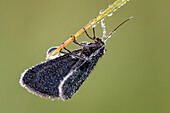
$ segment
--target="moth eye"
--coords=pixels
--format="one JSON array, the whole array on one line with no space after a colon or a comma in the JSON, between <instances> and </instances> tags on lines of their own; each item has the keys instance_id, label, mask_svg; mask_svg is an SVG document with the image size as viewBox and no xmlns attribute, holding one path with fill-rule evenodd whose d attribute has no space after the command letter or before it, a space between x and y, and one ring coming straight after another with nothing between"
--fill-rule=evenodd
<instances>
[{"instance_id":1,"label":"moth eye","mask_svg":"<svg viewBox=\"0 0 170 113\"><path fill-rule=\"evenodd\" d=\"M57 46L53 47L52 47L48 49L46 53L46 57L47 57L52 53L59 47ZM53 59L57 57L59 57L59 53L57 53L53 55L48 59Z\"/></svg>"}]
</instances>

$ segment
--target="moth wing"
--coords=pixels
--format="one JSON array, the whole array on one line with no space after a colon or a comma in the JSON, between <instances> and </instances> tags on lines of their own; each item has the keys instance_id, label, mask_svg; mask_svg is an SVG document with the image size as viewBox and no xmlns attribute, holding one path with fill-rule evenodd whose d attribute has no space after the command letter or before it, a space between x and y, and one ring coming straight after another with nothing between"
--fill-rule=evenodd
<instances>
[{"instance_id":1,"label":"moth wing","mask_svg":"<svg viewBox=\"0 0 170 113\"><path fill-rule=\"evenodd\" d=\"M80 60L76 63L79 64L75 67L77 68L72 68L68 74L65 78L64 82L61 85L59 89L61 90L60 96L62 100L66 101L67 99L71 98L74 93L76 93L79 88L87 78L97 63L99 59L103 56L105 51L105 47L102 47L100 48L93 53L87 58L89 60L86 60L82 61Z\"/></svg>"},{"instance_id":2,"label":"moth wing","mask_svg":"<svg viewBox=\"0 0 170 113\"><path fill-rule=\"evenodd\" d=\"M64 55L59 57L55 59L44 62L33 67L29 69L27 69L24 73L23 72L20 80L20 84L24 87L29 91L33 93L34 94L42 96L40 97L52 98L59 97L59 92L58 87L60 83L63 79L69 72L73 65L75 65L78 60L79 59L73 58L72 57L68 55L70 54L66 54Z\"/></svg>"}]
</instances>

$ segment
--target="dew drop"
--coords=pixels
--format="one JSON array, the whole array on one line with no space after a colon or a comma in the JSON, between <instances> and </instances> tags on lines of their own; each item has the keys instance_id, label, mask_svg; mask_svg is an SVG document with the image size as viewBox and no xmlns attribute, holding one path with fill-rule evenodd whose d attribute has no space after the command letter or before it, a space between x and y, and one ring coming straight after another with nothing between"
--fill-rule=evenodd
<instances>
[{"instance_id":1,"label":"dew drop","mask_svg":"<svg viewBox=\"0 0 170 113\"><path fill-rule=\"evenodd\" d=\"M109 17L113 15L112 11L111 14L110 12L107 16Z\"/></svg>"},{"instance_id":2,"label":"dew drop","mask_svg":"<svg viewBox=\"0 0 170 113\"><path fill-rule=\"evenodd\" d=\"M106 9L102 9L100 12L101 15L105 10Z\"/></svg>"},{"instance_id":3,"label":"dew drop","mask_svg":"<svg viewBox=\"0 0 170 113\"><path fill-rule=\"evenodd\" d=\"M92 25L92 28L95 28L96 26L96 24Z\"/></svg>"},{"instance_id":4,"label":"dew drop","mask_svg":"<svg viewBox=\"0 0 170 113\"><path fill-rule=\"evenodd\" d=\"M90 20L89 23L90 23L94 20Z\"/></svg>"},{"instance_id":5,"label":"dew drop","mask_svg":"<svg viewBox=\"0 0 170 113\"><path fill-rule=\"evenodd\" d=\"M57 46L53 47L52 47L48 49L46 53L46 57L47 57L52 53L59 47ZM56 53L56 54L50 57L49 59L53 59L59 56L59 53Z\"/></svg>"},{"instance_id":6,"label":"dew drop","mask_svg":"<svg viewBox=\"0 0 170 113\"><path fill-rule=\"evenodd\" d=\"M107 16L109 17L113 15L112 11L111 14L110 12ZM112 6L114 4L109 4L108 8Z\"/></svg>"},{"instance_id":7,"label":"dew drop","mask_svg":"<svg viewBox=\"0 0 170 113\"><path fill-rule=\"evenodd\" d=\"M109 4L108 8L109 7L113 5L114 4Z\"/></svg>"}]
</instances>

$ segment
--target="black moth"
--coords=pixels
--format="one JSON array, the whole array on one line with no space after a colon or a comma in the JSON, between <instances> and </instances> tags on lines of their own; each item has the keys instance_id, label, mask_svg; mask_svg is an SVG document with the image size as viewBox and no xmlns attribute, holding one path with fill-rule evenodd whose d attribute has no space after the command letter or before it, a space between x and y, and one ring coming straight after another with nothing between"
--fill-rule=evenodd
<instances>
[{"instance_id":1,"label":"black moth","mask_svg":"<svg viewBox=\"0 0 170 113\"><path fill-rule=\"evenodd\" d=\"M22 75L20 80L20 84L28 90L34 94L39 95L42 97L54 99L55 97L60 98L64 101L71 98L73 94L77 91L82 84L87 78L89 74L92 70L96 64L99 59L104 55L105 49L105 43L106 39L110 37L111 35L115 30L129 19L127 19L115 29L106 37L105 36L105 40L98 38L95 37L94 27L93 29L94 37L92 38L88 35L85 29L84 29L87 36L95 42L91 43L78 43L75 39L74 42L79 45L84 47L80 48L82 49L75 50L71 52L65 48L68 52L69 53L66 53L62 56L56 58L42 63L35 66L25 71Z\"/></svg>"}]
</instances>

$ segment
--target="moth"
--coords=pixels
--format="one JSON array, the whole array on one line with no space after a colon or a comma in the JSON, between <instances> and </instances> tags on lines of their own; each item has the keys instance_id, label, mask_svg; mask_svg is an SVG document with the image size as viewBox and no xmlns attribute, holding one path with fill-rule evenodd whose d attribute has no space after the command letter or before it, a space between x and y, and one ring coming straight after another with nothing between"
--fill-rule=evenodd
<instances>
[{"instance_id":1,"label":"moth","mask_svg":"<svg viewBox=\"0 0 170 113\"><path fill-rule=\"evenodd\" d=\"M93 69L100 58L104 55L106 48L105 49L106 40L115 32L117 28L119 28L122 24L131 19L132 18L129 18L122 23L105 37L100 38L96 38L94 27L93 30L93 38L89 36L86 30L84 29L85 32L88 37L94 41L90 43L80 43L75 40L75 37L73 42L83 48L75 50L74 51L70 51L64 47L64 48L67 52L60 51L60 53L64 53L64 55L58 57L44 62L37 65L29 69L25 70L20 79L20 82L21 86L25 87L26 89L34 94L38 95L42 97L54 99L54 98L58 98L63 100L64 101L71 98L72 97L74 93L76 93L85 80L86 80L90 73ZM49 52L55 48L51 48L48 52Z\"/></svg>"}]
</instances>

